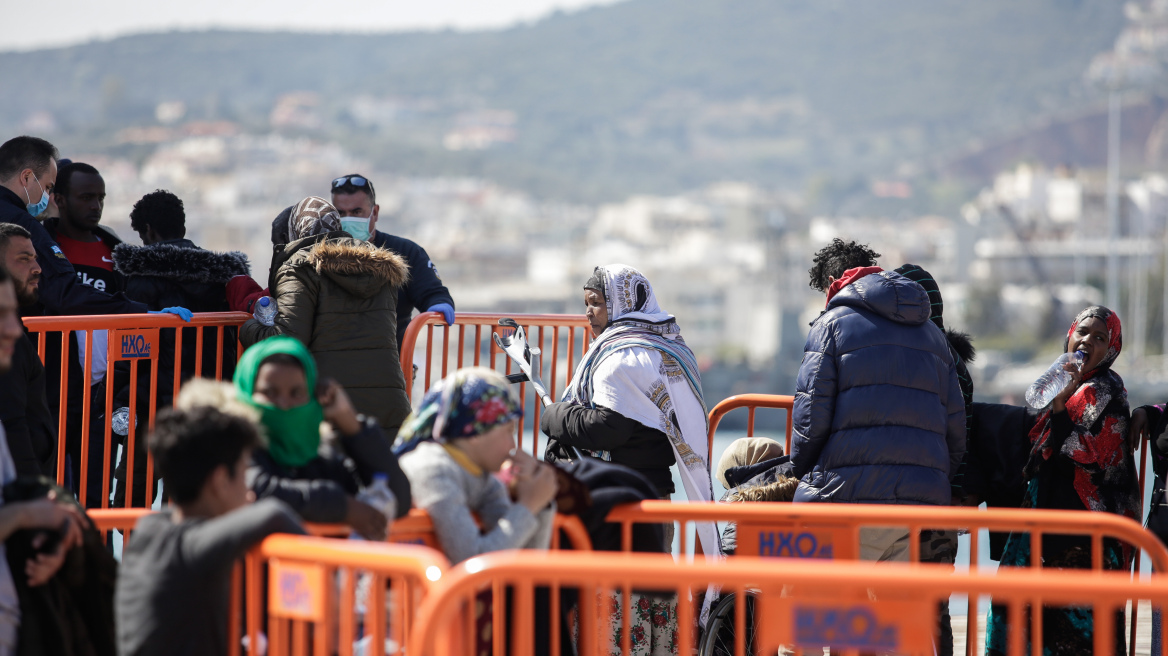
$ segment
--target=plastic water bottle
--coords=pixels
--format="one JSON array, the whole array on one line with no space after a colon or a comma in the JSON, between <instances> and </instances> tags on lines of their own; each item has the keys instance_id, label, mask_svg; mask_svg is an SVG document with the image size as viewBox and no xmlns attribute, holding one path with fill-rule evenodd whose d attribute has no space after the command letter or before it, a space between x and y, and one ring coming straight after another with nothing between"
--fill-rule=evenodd
<instances>
[{"instance_id":1,"label":"plastic water bottle","mask_svg":"<svg viewBox=\"0 0 1168 656\"><path fill-rule=\"evenodd\" d=\"M253 316L262 324L268 326L273 326L277 310L276 303L268 296L264 296L257 300L254 309Z\"/></svg>"},{"instance_id":2,"label":"plastic water bottle","mask_svg":"<svg viewBox=\"0 0 1168 656\"><path fill-rule=\"evenodd\" d=\"M1066 386L1071 379L1071 373L1064 369L1063 365L1069 362L1081 369L1086 356L1081 350L1073 353L1064 353L1030 386L1025 395L1027 403L1033 408L1038 409L1045 408Z\"/></svg>"},{"instance_id":3,"label":"plastic water bottle","mask_svg":"<svg viewBox=\"0 0 1168 656\"><path fill-rule=\"evenodd\" d=\"M386 517L390 524L396 515L396 499L388 484L388 475L382 472L377 472L373 474L371 485L361 489L356 496L357 500L367 504L381 511ZM354 532L351 536L359 539L358 535Z\"/></svg>"},{"instance_id":4,"label":"plastic water bottle","mask_svg":"<svg viewBox=\"0 0 1168 656\"><path fill-rule=\"evenodd\" d=\"M118 435L124 436L128 435L130 424L130 415L128 407L121 407L114 411L111 416L111 428L112 432ZM136 417L133 424L136 426Z\"/></svg>"}]
</instances>

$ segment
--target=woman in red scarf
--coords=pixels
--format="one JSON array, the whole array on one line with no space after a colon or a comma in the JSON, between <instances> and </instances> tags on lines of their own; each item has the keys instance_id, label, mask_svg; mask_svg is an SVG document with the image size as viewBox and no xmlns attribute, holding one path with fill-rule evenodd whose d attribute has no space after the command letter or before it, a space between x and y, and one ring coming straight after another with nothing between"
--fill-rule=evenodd
<instances>
[{"instance_id":1,"label":"woman in red scarf","mask_svg":"<svg viewBox=\"0 0 1168 656\"><path fill-rule=\"evenodd\" d=\"M1127 439L1129 411L1123 380L1111 368L1122 347L1121 324L1117 315L1107 308L1092 306L1080 312L1070 328L1065 343L1065 352L1081 351L1086 355L1081 370L1072 372L1072 380L1039 416L1030 434L1031 452L1025 471L1028 483L1023 507L1100 511L1138 518L1140 507L1133 454ZM1089 607L1043 607L1044 654L1079 654L1092 652L1092 612ZM1091 567L1090 538L1083 536L1044 536L1041 556L1044 567L1086 569ZM1004 655L1007 637L1006 608L993 604L987 623L987 653ZM1001 562L1001 566L1030 566L1030 538L1028 533L1010 533ZM1112 540L1104 541L1104 568L1118 570L1130 570L1132 550ZM1116 625L1116 653L1125 653L1122 611L1118 612Z\"/></svg>"}]
</instances>

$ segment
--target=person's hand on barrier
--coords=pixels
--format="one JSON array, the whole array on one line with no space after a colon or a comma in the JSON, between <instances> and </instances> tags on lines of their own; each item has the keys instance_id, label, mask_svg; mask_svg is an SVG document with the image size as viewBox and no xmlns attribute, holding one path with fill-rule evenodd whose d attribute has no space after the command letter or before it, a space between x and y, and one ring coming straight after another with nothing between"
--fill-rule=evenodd
<instances>
[{"instance_id":1,"label":"person's hand on barrier","mask_svg":"<svg viewBox=\"0 0 1168 656\"><path fill-rule=\"evenodd\" d=\"M352 497L348 497L345 523L365 539L375 541L384 541L387 535L388 521L385 515L377 509Z\"/></svg>"},{"instance_id":2,"label":"person's hand on barrier","mask_svg":"<svg viewBox=\"0 0 1168 656\"><path fill-rule=\"evenodd\" d=\"M1142 408L1137 408L1132 412L1131 419L1129 423L1129 431L1128 438L1130 447L1133 452L1139 447L1143 439L1150 437L1149 432L1148 419L1146 411Z\"/></svg>"},{"instance_id":3,"label":"person's hand on barrier","mask_svg":"<svg viewBox=\"0 0 1168 656\"><path fill-rule=\"evenodd\" d=\"M348 395L340 384L331 379L324 379L318 386L317 398L323 409L325 420L342 435L351 436L360 432L362 425Z\"/></svg>"},{"instance_id":4,"label":"person's hand on barrier","mask_svg":"<svg viewBox=\"0 0 1168 656\"><path fill-rule=\"evenodd\" d=\"M531 468L525 465L519 465L515 475L515 490L517 502L525 506L535 515L545 508L554 500L556 493L556 481L555 476L549 465L535 461L536 466Z\"/></svg>"},{"instance_id":5,"label":"person's hand on barrier","mask_svg":"<svg viewBox=\"0 0 1168 656\"><path fill-rule=\"evenodd\" d=\"M190 322L194 314L186 308L174 306L176 307L168 307L158 311L151 311L148 313L156 314L160 314L164 313L178 315L184 322Z\"/></svg>"},{"instance_id":6,"label":"person's hand on barrier","mask_svg":"<svg viewBox=\"0 0 1168 656\"><path fill-rule=\"evenodd\" d=\"M428 308L426 312L438 312L443 315L445 322L448 326L453 325L455 318L455 312L453 307L447 303L438 303Z\"/></svg>"}]
</instances>

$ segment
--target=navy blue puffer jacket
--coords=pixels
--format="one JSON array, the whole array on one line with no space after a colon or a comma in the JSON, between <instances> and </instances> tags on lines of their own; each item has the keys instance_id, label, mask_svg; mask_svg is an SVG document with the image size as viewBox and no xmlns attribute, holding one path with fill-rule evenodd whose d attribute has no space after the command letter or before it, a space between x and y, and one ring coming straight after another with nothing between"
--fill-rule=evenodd
<instances>
[{"instance_id":1,"label":"navy blue puffer jacket","mask_svg":"<svg viewBox=\"0 0 1168 656\"><path fill-rule=\"evenodd\" d=\"M950 481L965 452L965 419L964 404L949 346L943 332L930 321L930 300L921 286L894 272L886 271L865 276L842 288L828 303L828 309L812 324L798 378L793 413L792 459L795 475L801 479L794 501L946 505L951 501Z\"/></svg>"}]
</instances>

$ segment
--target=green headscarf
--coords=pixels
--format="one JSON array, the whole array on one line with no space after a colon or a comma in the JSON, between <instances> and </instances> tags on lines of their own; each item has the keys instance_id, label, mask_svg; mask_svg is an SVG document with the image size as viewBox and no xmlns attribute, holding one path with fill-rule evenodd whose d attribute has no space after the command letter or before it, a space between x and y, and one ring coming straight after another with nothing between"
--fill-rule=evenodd
<instances>
[{"instance_id":1,"label":"green headscarf","mask_svg":"<svg viewBox=\"0 0 1168 656\"><path fill-rule=\"evenodd\" d=\"M323 410L315 395L317 372L314 358L305 345L295 338L284 336L277 336L260 341L245 351L236 368L233 381L239 400L259 411L261 423L267 433L269 453L278 464L288 467L299 467L305 465L316 456L320 441L320 424L323 420ZM268 357L277 354L291 355L300 362L305 372L310 401L300 406L285 410L254 400L255 381L262 363Z\"/></svg>"}]
</instances>

